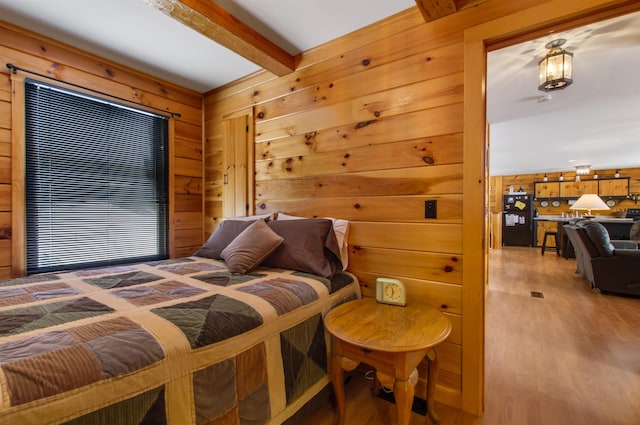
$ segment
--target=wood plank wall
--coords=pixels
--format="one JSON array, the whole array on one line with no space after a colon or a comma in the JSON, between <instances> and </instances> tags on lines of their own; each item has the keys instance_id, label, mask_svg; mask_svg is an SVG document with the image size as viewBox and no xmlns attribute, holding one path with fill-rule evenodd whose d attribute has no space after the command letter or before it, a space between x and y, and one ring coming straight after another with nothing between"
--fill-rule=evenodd
<instances>
[{"instance_id":1,"label":"wood plank wall","mask_svg":"<svg viewBox=\"0 0 640 425\"><path fill-rule=\"evenodd\" d=\"M364 295L373 296L375 277L384 276L399 278L406 284L409 298L418 298L439 307L454 323L452 335L439 349L441 368L437 399L455 406L461 406L462 380L462 259L463 95L464 29L540 3L536 1L491 0L427 25L416 7L304 53L296 72L280 78L261 72L205 95L205 233L211 233L222 216L222 116L254 106L256 166L256 213L278 211L301 216L331 216L351 220L349 270L359 277ZM437 200L437 219L424 219L424 200Z\"/></svg>"},{"instance_id":2,"label":"wood plank wall","mask_svg":"<svg viewBox=\"0 0 640 425\"><path fill-rule=\"evenodd\" d=\"M507 194L511 185L517 190L521 187L527 193L534 194L534 183L543 181L544 173L501 176L491 176L490 181L490 206L492 247L499 249L501 245L501 216L503 195ZM640 168L628 168L619 170L621 177L630 177L629 184L629 194L640 195ZM541 201L534 201L534 207L538 209L539 215L559 215L563 212L570 212L568 204L563 201L559 207L555 207L550 203L545 207L541 206ZM635 208L640 208L640 204L630 198L622 200L615 199L616 205L607 211L597 211L601 215L613 215L613 213L622 209ZM613 178L617 169L602 169L598 171L599 178ZM575 181L575 172L566 171L562 173L565 181ZM557 181L561 172L554 173L546 173L549 181ZM593 170L590 175L584 176L583 180L593 179ZM550 223L548 227L554 227L556 223ZM540 238L538 234L538 241L540 244Z\"/></svg>"},{"instance_id":3,"label":"wood plank wall","mask_svg":"<svg viewBox=\"0 0 640 425\"><path fill-rule=\"evenodd\" d=\"M11 131L11 87L9 79L2 75L0 77L0 279L10 277L11 275Z\"/></svg>"},{"instance_id":4,"label":"wood plank wall","mask_svg":"<svg viewBox=\"0 0 640 425\"><path fill-rule=\"evenodd\" d=\"M507 194L512 184L517 191L521 186L526 193L534 194L534 183L543 181L544 173L538 173L536 174L510 175L508 176L493 176L490 180L491 187L495 187L496 194L495 203L491 203L491 212L496 213L501 212L501 207L502 195ZM630 194L640 194L640 168L629 168L620 170L620 177L630 177L629 184L629 190ZM541 206L539 201L534 201L534 205L538 210L541 215L558 215L562 212L568 212L566 202L559 207L554 207L550 204L546 207ZM616 200L616 205L607 211L597 211L601 215L611 215L619 209L640 208L633 199ZM599 178L613 178L616 171L616 169L597 170ZM565 181L571 181L575 180L575 172L562 172ZM557 181L560 173L547 173L547 176L550 181ZM583 176L583 180L588 180L593 178L593 172L587 176Z\"/></svg>"},{"instance_id":5,"label":"wood plank wall","mask_svg":"<svg viewBox=\"0 0 640 425\"><path fill-rule=\"evenodd\" d=\"M189 255L202 244L203 226L202 94L153 78L123 66L112 63L44 37L0 21L0 274L0 278L11 278L13 266L25 259L12 259L11 193L11 82L6 63L114 95L126 99L169 111L182 113L182 117L173 119L171 139L173 143L170 153L171 174L170 179L173 183L170 194L171 204L171 251L173 256Z\"/></svg>"}]
</instances>

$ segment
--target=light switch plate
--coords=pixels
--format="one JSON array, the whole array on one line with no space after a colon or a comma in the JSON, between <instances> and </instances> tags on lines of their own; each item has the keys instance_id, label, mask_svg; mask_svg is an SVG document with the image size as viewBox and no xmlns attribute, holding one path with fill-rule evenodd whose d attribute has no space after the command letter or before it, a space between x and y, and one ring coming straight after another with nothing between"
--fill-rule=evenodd
<instances>
[{"instance_id":1,"label":"light switch plate","mask_svg":"<svg viewBox=\"0 0 640 425\"><path fill-rule=\"evenodd\" d=\"M437 218L437 200L425 200L425 211L424 218L428 218L433 219Z\"/></svg>"}]
</instances>

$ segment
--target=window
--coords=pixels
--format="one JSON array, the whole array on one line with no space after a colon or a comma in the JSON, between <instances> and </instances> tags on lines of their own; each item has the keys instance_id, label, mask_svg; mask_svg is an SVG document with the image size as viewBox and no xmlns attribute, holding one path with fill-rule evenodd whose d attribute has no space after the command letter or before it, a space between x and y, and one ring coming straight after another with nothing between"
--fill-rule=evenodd
<instances>
[{"instance_id":1,"label":"window","mask_svg":"<svg viewBox=\"0 0 640 425\"><path fill-rule=\"evenodd\" d=\"M27 79L25 88L26 104L26 203L27 273L31 273L167 258L168 219L167 162L168 120L164 117Z\"/></svg>"}]
</instances>

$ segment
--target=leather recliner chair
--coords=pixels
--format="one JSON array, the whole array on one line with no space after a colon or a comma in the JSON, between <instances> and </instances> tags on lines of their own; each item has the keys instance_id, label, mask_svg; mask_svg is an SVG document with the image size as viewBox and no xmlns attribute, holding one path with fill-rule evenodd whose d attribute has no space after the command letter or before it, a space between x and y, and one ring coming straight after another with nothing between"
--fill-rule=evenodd
<instances>
[{"instance_id":1,"label":"leather recliner chair","mask_svg":"<svg viewBox=\"0 0 640 425\"><path fill-rule=\"evenodd\" d=\"M605 226L595 221L586 220L578 223L563 225L565 230L576 252L577 272L590 282L593 288L603 293L640 296L640 251L636 243L632 241L611 241Z\"/></svg>"}]
</instances>

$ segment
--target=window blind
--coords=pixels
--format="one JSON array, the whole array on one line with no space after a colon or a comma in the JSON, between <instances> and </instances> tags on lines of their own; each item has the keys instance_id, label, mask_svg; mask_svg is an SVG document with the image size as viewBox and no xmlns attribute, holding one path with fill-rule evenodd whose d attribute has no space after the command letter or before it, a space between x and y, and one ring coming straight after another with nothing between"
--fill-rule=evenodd
<instances>
[{"instance_id":1,"label":"window blind","mask_svg":"<svg viewBox=\"0 0 640 425\"><path fill-rule=\"evenodd\" d=\"M25 88L26 104L26 204L27 274L33 273L167 258L168 218L167 167L168 121L165 117L27 79Z\"/></svg>"}]
</instances>

